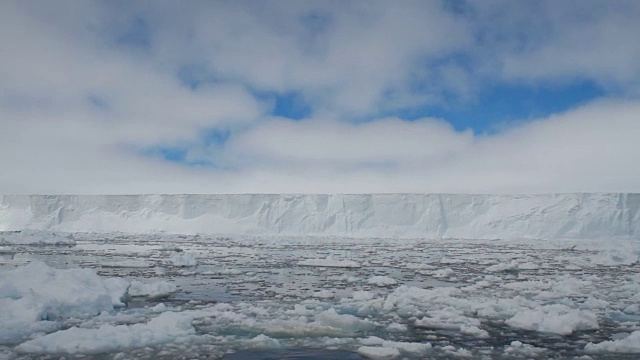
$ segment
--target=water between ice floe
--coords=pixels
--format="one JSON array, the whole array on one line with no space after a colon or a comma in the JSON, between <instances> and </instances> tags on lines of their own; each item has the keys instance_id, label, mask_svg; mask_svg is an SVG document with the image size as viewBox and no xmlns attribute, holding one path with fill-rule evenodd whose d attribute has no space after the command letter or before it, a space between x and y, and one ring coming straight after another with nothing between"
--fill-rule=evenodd
<instances>
[{"instance_id":1,"label":"water between ice floe","mask_svg":"<svg viewBox=\"0 0 640 360\"><path fill-rule=\"evenodd\" d=\"M126 306L95 317L63 317L56 319L58 334L74 326L96 334L104 344L79 343L77 347L56 346L53 331L35 332L17 342L0 345L0 357L51 357L84 355L90 358L177 358L273 359L452 358L536 358L631 359L640 357L640 347L629 346L623 341L640 328L640 282L637 245L632 243L498 241L361 239L241 238L157 235L149 236L74 234L72 243L54 245L4 244L0 250L0 266L4 272L38 259L56 269L80 268L93 269L103 278L118 277L137 284L143 296L126 297ZM166 334L145 326L161 314L174 312L183 328ZM104 340L120 330L137 341L124 339Z\"/></svg>"}]
</instances>

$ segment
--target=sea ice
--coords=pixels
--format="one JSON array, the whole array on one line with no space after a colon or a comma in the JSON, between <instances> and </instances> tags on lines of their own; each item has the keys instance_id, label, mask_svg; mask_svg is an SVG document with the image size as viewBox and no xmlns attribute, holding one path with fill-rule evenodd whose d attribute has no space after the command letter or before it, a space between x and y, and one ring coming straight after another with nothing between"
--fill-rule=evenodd
<instances>
[{"instance_id":1,"label":"sea ice","mask_svg":"<svg viewBox=\"0 0 640 360\"><path fill-rule=\"evenodd\" d=\"M359 343L366 346L379 346L387 348L394 348L399 350L403 353L414 355L424 354L432 349L432 345L428 342L424 343L420 342L409 342L393 341L385 340L381 338L374 336L369 336L371 337L359 339Z\"/></svg>"},{"instance_id":2,"label":"sea ice","mask_svg":"<svg viewBox=\"0 0 640 360\"><path fill-rule=\"evenodd\" d=\"M465 328L468 334L483 334L482 330L477 327L480 325L480 320L464 316L460 310L452 307L448 307L441 310L432 310L428 312L429 317L424 317L415 321L414 326L418 327L436 329L442 329L461 330Z\"/></svg>"},{"instance_id":3,"label":"sea ice","mask_svg":"<svg viewBox=\"0 0 640 360\"><path fill-rule=\"evenodd\" d=\"M355 316L347 314L338 314L335 309L332 308L316 315L316 321L323 325L329 326L349 332L372 330L376 328L376 324L367 319L363 320Z\"/></svg>"},{"instance_id":4,"label":"sea ice","mask_svg":"<svg viewBox=\"0 0 640 360\"><path fill-rule=\"evenodd\" d=\"M431 303L442 303L446 304L450 301L452 296L458 295L462 294L461 290L451 287L443 287L431 289L425 289L411 286L401 285L388 295L384 303L384 311L391 311L400 308L414 305L427 307Z\"/></svg>"},{"instance_id":5,"label":"sea ice","mask_svg":"<svg viewBox=\"0 0 640 360\"><path fill-rule=\"evenodd\" d=\"M130 286L128 290L128 295L134 297L147 297L153 299L158 299L166 297L178 290L175 284L170 283L166 281L158 281L154 283L148 284L135 280L130 282Z\"/></svg>"},{"instance_id":6,"label":"sea ice","mask_svg":"<svg viewBox=\"0 0 640 360\"><path fill-rule=\"evenodd\" d=\"M476 326L472 325L460 325L460 332L463 334L483 339L489 338L490 336L488 332Z\"/></svg>"},{"instance_id":7,"label":"sea ice","mask_svg":"<svg viewBox=\"0 0 640 360\"><path fill-rule=\"evenodd\" d=\"M319 258L307 259L299 261L298 265L302 266L325 267L351 268L358 268L361 266L360 263L350 260L341 260L333 259L330 255L325 258Z\"/></svg>"},{"instance_id":8,"label":"sea ice","mask_svg":"<svg viewBox=\"0 0 640 360\"><path fill-rule=\"evenodd\" d=\"M626 353L640 353L640 331L634 331L625 338L617 340L607 341L602 342L598 343L588 343L585 347L585 352L596 353L603 352Z\"/></svg>"},{"instance_id":9,"label":"sea ice","mask_svg":"<svg viewBox=\"0 0 640 360\"><path fill-rule=\"evenodd\" d=\"M194 254L188 253L174 253L176 254L172 254L169 260L173 266L180 267L193 267L197 265L198 261Z\"/></svg>"},{"instance_id":10,"label":"sea ice","mask_svg":"<svg viewBox=\"0 0 640 360\"><path fill-rule=\"evenodd\" d=\"M96 354L119 350L148 346L170 342L179 342L191 335L195 335L195 330L191 324L192 317L181 313L165 312L152 319L147 324L119 325L115 326L107 324L103 325L96 329L83 329L74 327L45 335L25 342L19 345L16 350L26 353L87 354Z\"/></svg>"},{"instance_id":11,"label":"sea ice","mask_svg":"<svg viewBox=\"0 0 640 360\"><path fill-rule=\"evenodd\" d=\"M536 347L532 345L523 343L519 341L512 341L509 346L505 346L504 353L507 356L530 357L534 357L538 355L547 351L547 349Z\"/></svg>"},{"instance_id":12,"label":"sea ice","mask_svg":"<svg viewBox=\"0 0 640 360\"><path fill-rule=\"evenodd\" d=\"M276 339L271 338L263 334L261 334L247 341L247 346L248 344L251 348L264 349L271 349L278 348L282 347L281 342Z\"/></svg>"},{"instance_id":13,"label":"sea ice","mask_svg":"<svg viewBox=\"0 0 640 360\"><path fill-rule=\"evenodd\" d=\"M143 260L129 259L125 259L127 260L121 260L119 261L106 263L102 265L103 267L126 268L148 268L153 266L151 263Z\"/></svg>"},{"instance_id":14,"label":"sea ice","mask_svg":"<svg viewBox=\"0 0 640 360\"><path fill-rule=\"evenodd\" d=\"M116 306L122 305L121 301L125 294L126 288L125 284L118 280L105 280L98 276L92 269L72 269L60 270L54 269L39 261L34 261L27 265L10 271L0 272L0 322L2 326L0 330L0 343L16 342L36 331L50 331L55 330L56 326L50 322L59 318L75 316L95 316L104 311L111 311Z\"/></svg>"},{"instance_id":15,"label":"sea ice","mask_svg":"<svg viewBox=\"0 0 640 360\"><path fill-rule=\"evenodd\" d=\"M76 242L72 235L63 233L48 231L23 229L25 230L14 232L0 233L0 244L19 245L75 245Z\"/></svg>"},{"instance_id":16,"label":"sea ice","mask_svg":"<svg viewBox=\"0 0 640 360\"><path fill-rule=\"evenodd\" d=\"M542 306L535 309L519 311L511 318L506 321L506 324L512 327L521 329L552 333L563 335L569 335L578 330L594 330L599 328L597 315L587 310L576 310L560 304Z\"/></svg>"},{"instance_id":17,"label":"sea ice","mask_svg":"<svg viewBox=\"0 0 640 360\"><path fill-rule=\"evenodd\" d=\"M21 277L9 284L15 270L0 273L0 337L6 346L0 347L0 357L19 358L18 350L29 356L86 355L164 357L194 353L194 357L219 356L237 349L300 349L327 348L358 353L371 358L541 358L560 350L572 358L588 353L611 352L633 352L640 336L634 333L625 338L623 334L635 330L640 321L640 276L634 275L635 264L606 255L619 265L584 265L581 271L564 271L582 255L593 256L601 248L583 241L579 250L569 250L575 242L551 241L535 244L527 240L503 240L481 241L464 240L331 239L229 238L193 237L177 240L175 235L135 236L81 234L75 247L34 246L12 258L0 253L5 270L33 258L49 256L54 265L61 260L93 267L113 278L101 278L91 270L74 269L83 274L74 288L59 280L63 270L48 269L57 274L21 289ZM50 296L33 296L24 289L33 287L38 295L44 282L78 298L97 290L82 282L87 273L93 273L90 286L102 286L100 303L89 298L64 310ZM171 253L161 251L163 242L177 243L203 266L183 269L171 265ZM305 259L310 254L337 254L351 252L362 267L327 267L327 258ZM118 264L124 246L138 250L126 252L126 259L163 265L163 269L128 267L126 261L112 268L103 265ZM180 288L186 291L159 305L146 299L166 296ZM455 283L433 279L439 269L445 275L455 272ZM140 296L131 308L122 307L124 296ZM317 267L300 268L297 261L318 260ZM502 271L488 273L487 266L505 264ZM519 330L532 330L520 341L513 341ZM390 281L377 283L373 274ZM119 247L114 257L112 247ZM605 244L615 248L617 242Z\"/></svg>"},{"instance_id":18,"label":"sea ice","mask_svg":"<svg viewBox=\"0 0 640 360\"><path fill-rule=\"evenodd\" d=\"M359 354L369 359L378 360L394 359L400 357L401 355L400 351L396 348L392 347L382 347L366 346L362 346L357 349L357 351Z\"/></svg>"},{"instance_id":19,"label":"sea ice","mask_svg":"<svg viewBox=\"0 0 640 360\"><path fill-rule=\"evenodd\" d=\"M394 279L388 276L374 276L370 278L367 281L368 284L375 285L381 287L385 286L396 285L398 282Z\"/></svg>"}]
</instances>

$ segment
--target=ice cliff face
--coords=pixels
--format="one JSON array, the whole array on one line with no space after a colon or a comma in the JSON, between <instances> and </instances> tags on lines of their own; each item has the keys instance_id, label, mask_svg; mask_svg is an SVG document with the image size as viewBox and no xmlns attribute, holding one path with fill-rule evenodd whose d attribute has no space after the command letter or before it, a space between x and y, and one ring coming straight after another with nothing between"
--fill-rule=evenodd
<instances>
[{"instance_id":1,"label":"ice cliff face","mask_svg":"<svg viewBox=\"0 0 640 360\"><path fill-rule=\"evenodd\" d=\"M0 231L25 229L91 232L112 232L146 233L159 232L179 233L348 236L353 237L448 238L482 239L515 238L547 239L552 238L640 238L640 194L584 194L514 195L416 194L324 195L273 195L250 194L246 195L139 195L85 196L66 195L54 196L26 195L8 195L0 197Z\"/></svg>"}]
</instances>

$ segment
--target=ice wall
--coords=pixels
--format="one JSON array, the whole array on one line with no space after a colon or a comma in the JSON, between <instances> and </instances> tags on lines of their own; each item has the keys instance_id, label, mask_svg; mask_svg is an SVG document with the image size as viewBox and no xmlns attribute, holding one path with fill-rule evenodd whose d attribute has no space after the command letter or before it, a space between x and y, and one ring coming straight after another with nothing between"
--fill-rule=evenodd
<instances>
[{"instance_id":1,"label":"ice wall","mask_svg":"<svg viewBox=\"0 0 640 360\"><path fill-rule=\"evenodd\" d=\"M581 194L513 195L419 194L311 195L284 195L249 194L245 195L136 195L78 196L6 195L0 197L0 231L28 229L91 232L114 232L145 233L160 232L179 233L348 236L352 237L449 238L483 239L512 238L548 239L553 238L640 238L640 194Z\"/></svg>"}]
</instances>

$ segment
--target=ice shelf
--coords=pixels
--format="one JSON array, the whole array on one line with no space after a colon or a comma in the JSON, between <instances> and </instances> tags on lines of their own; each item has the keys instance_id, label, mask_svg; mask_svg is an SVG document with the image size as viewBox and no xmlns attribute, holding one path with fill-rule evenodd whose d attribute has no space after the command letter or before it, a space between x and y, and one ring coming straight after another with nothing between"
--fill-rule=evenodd
<instances>
[{"instance_id":1,"label":"ice shelf","mask_svg":"<svg viewBox=\"0 0 640 360\"><path fill-rule=\"evenodd\" d=\"M374 237L419 238L502 239L508 238L559 239L640 238L640 194L611 193L601 194L582 194L510 195L434 194L308 194L164 195L0 195L0 231L13 231L26 229L74 232L98 232L211 234Z\"/></svg>"}]
</instances>

